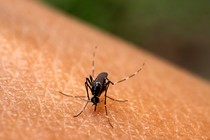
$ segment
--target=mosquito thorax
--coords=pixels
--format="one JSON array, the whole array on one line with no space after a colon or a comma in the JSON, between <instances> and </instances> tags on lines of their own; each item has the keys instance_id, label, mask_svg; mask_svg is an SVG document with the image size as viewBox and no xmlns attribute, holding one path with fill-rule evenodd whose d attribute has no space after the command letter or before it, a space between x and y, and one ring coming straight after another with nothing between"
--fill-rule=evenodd
<instances>
[{"instance_id":1,"label":"mosquito thorax","mask_svg":"<svg viewBox=\"0 0 210 140\"><path fill-rule=\"evenodd\" d=\"M92 87L91 91L93 95L98 96L101 90L101 84L98 82L96 82Z\"/></svg>"}]
</instances>

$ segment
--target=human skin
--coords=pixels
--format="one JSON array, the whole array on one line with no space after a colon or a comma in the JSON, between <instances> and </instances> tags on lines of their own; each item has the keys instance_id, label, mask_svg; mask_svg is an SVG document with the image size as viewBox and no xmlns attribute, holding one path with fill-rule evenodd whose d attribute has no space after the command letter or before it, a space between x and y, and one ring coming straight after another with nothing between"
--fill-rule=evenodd
<instances>
[{"instance_id":1,"label":"human skin","mask_svg":"<svg viewBox=\"0 0 210 140\"><path fill-rule=\"evenodd\" d=\"M5 140L10 139L210 139L210 83L186 71L140 49L135 48L134 45L125 42L109 34L105 33L78 21L71 17L67 17L47 7L32 1L20 1L10 0L6 1L0 0L0 100L0 138ZM86 101L70 97L63 96L59 91L74 96L81 95L86 97L85 82L85 78L91 74L92 54L95 46L97 46L95 61L95 75L103 71L108 72L110 80L114 82L119 80L133 73L145 63L142 71L134 77L124 82L109 87L107 95L116 99L126 99L129 101L124 103L117 102L107 99L108 115L113 128L109 124L105 115L104 104L104 93L100 98L101 102L98 105L95 113L93 105L89 104L83 113L78 117L74 118L73 115L77 114L82 108Z\"/></svg>"}]
</instances>

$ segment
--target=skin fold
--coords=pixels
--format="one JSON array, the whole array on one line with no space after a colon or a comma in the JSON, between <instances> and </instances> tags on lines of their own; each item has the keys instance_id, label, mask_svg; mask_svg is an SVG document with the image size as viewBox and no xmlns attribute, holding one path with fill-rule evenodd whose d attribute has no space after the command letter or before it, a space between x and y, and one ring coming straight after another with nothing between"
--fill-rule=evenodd
<instances>
[{"instance_id":1,"label":"skin fold","mask_svg":"<svg viewBox=\"0 0 210 140\"><path fill-rule=\"evenodd\" d=\"M98 30L72 17L68 17L48 7L33 1L20 1L10 0L6 1L0 0L0 99L0 139L79 139L186 139L210 139L210 84L202 79L141 49L137 49L134 45L130 44L111 35ZM129 100L126 102L117 102L107 98L107 105L108 115L113 128L109 125L104 108L104 92L100 97L100 101L95 112L91 103L87 106L84 112L78 117L74 117L82 108L86 102L77 98L64 96L59 91L72 96L86 96L85 79L91 75L92 71L93 50L95 46L98 46L95 57L95 76L101 72L107 72L109 79L113 82L123 79L138 70L145 61L145 65L139 73L133 77L121 83L114 85L110 85L107 94L110 98Z\"/></svg>"}]
</instances>

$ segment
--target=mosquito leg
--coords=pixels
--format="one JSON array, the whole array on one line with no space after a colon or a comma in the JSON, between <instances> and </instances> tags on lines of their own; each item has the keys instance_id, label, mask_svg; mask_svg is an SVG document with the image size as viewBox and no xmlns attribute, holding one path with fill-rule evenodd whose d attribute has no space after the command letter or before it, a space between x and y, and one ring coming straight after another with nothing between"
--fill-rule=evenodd
<instances>
[{"instance_id":1,"label":"mosquito leg","mask_svg":"<svg viewBox=\"0 0 210 140\"><path fill-rule=\"evenodd\" d=\"M93 50L93 54L92 67L92 76L94 80L94 71L95 67L94 69L95 57L95 51L97 48L97 47L96 45L94 52Z\"/></svg>"},{"instance_id":2,"label":"mosquito leg","mask_svg":"<svg viewBox=\"0 0 210 140\"><path fill-rule=\"evenodd\" d=\"M88 96L83 96L77 95L79 96L75 96L75 98L84 98Z\"/></svg>"},{"instance_id":3,"label":"mosquito leg","mask_svg":"<svg viewBox=\"0 0 210 140\"><path fill-rule=\"evenodd\" d=\"M90 74L90 78L89 82L90 86L93 81L93 78Z\"/></svg>"},{"instance_id":4,"label":"mosquito leg","mask_svg":"<svg viewBox=\"0 0 210 140\"><path fill-rule=\"evenodd\" d=\"M108 80L107 84L110 83L113 85L115 84L113 82L107 78L106 79Z\"/></svg>"},{"instance_id":5,"label":"mosquito leg","mask_svg":"<svg viewBox=\"0 0 210 140\"><path fill-rule=\"evenodd\" d=\"M69 97L78 98L85 101L90 101L83 98L87 97L85 96L74 96L66 94L60 91L58 91L59 93L65 96Z\"/></svg>"},{"instance_id":6,"label":"mosquito leg","mask_svg":"<svg viewBox=\"0 0 210 140\"><path fill-rule=\"evenodd\" d=\"M86 81L90 86L93 81L93 79L91 75L89 80L89 78L86 78Z\"/></svg>"},{"instance_id":7,"label":"mosquito leg","mask_svg":"<svg viewBox=\"0 0 210 140\"><path fill-rule=\"evenodd\" d=\"M75 98L78 98L84 101L91 101L85 98L88 96L75 96Z\"/></svg>"},{"instance_id":8,"label":"mosquito leg","mask_svg":"<svg viewBox=\"0 0 210 140\"><path fill-rule=\"evenodd\" d=\"M115 99L106 95L106 97L114 101L121 102L125 102L129 100L124 99Z\"/></svg>"},{"instance_id":9,"label":"mosquito leg","mask_svg":"<svg viewBox=\"0 0 210 140\"><path fill-rule=\"evenodd\" d=\"M86 86L86 91L88 99L89 101L90 99L88 91L88 88L91 89L90 82L91 81L87 78L86 77L85 88Z\"/></svg>"},{"instance_id":10,"label":"mosquito leg","mask_svg":"<svg viewBox=\"0 0 210 140\"><path fill-rule=\"evenodd\" d=\"M123 102L129 101L127 100L121 100L115 99L111 97L107 96L108 98L114 101ZM107 85L109 83L111 83L113 85L115 84L107 78L106 78L108 81Z\"/></svg>"},{"instance_id":11,"label":"mosquito leg","mask_svg":"<svg viewBox=\"0 0 210 140\"><path fill-rule=\"evenodd\" d=\"M104 104L105 108L106 116L111 127L113 128L113 127L109 119L108 114L107 108L106 105L106 100L107 94L106 96L107 92L110 82L108 81L107 85L106 83L105 95L105 99Z\"/></svg>"},{"instance_id":12,"label":"mosquito leg","mask_svg":"<svg viewBox=\"0 0 210 140\"><path fill-rule=\"evenodd\" d=\"M65 96L70 97L74 97L74 96L66 94L60 91L58 91L59 93Z\"/></svg>"},{"instance_id":13,"label":"mosquito leg","mask_svg":"<svg viewBox=\"0 0 210 140\"><path fill-rule=\"evenodd\" d=\"M123 82L133 77L139 73L142 69L145 64L144 62L141 67L135 72L127 77L125 77L125 78L111 84L115 85L115 84Z\"/></svg>"},{"instance_id":14,"label":"mosquito leg","mask_svg":"<svg viewBox=\"0 0 210 140\"><path fill-rule=\"evenodd\" d=\"M83 112L90 101L87 101L82 110L77 114L72 117L78 117L81 113L82 115L82 111Z\"/></svg>"}]
</instances>

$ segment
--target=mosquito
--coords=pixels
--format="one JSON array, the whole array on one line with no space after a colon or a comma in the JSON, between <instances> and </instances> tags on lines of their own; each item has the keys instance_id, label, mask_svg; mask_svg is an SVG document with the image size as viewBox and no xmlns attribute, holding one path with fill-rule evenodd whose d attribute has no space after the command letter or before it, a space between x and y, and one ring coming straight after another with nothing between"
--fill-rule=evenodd
<instances>
[{"instance_id":1,"label":"mosquito","mask_svg":"<svg viewBox=\"0 0 210 140\"><path fill-rule=\"evenodd\" d=\"M81 115L85 109L89 102L93 103L94 107L94 111L96 111L97 105L100 101L99 97L100 97L103 92L105 92L105 97L104 104L106 116L111 127L113 128L113 126L110 121L108 115L108 113L106 103L106 99L108 98L114 101L121 102L125 102L129 100L121 100L115 99L107 95L107 92L110 84L113 85L123 82L138 74L142 69L145 64L144 62L141 67L134 73L116 82L112 82L112 81L108 79L108 73L106 72L102 72L95 78L94 79L95 61L95 51L97 48L97 46L96 46L93 52L92 69L92 76L91 74L89 78L86 78L85 85L87 95L85 96L74 96L68 95L64 93L59 91L62 94L66 96L68 96L82 99L82 100L86 101L86 102L83 107L81 111L77 114L72 117L77 117ZM90 99L89 91L89 89L92 94L92 96ZM87 97L87 99L83 99L86 97Z\"/></svg>"}]
</instances>

